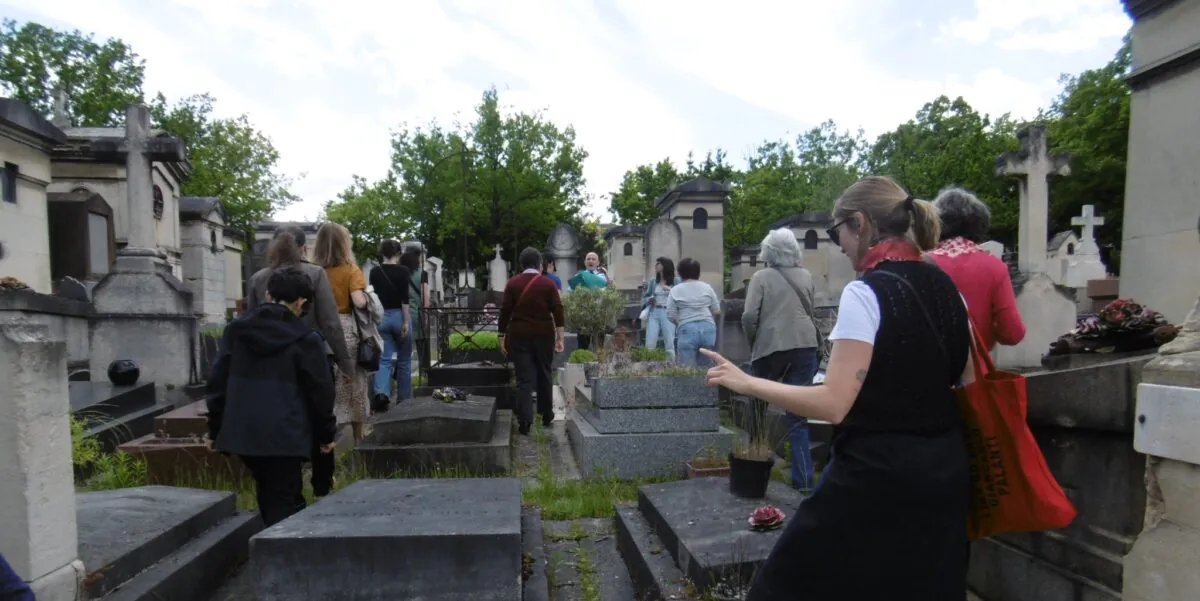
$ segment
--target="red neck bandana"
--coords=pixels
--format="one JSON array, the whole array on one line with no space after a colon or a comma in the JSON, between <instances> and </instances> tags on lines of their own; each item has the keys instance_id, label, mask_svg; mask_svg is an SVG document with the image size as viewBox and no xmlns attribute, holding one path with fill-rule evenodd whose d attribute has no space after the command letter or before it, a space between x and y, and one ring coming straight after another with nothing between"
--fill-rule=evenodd
<instances>
[{"instance_id":1,"label":"red neck bandana","mask_svg":"<svg viewBox=\"0 0 1200 601\"><path fill-rule=\"evenodd\" d=\"M881 241L870 247L866 255L857 267L858 271L865 274L873 270L881 263L889 261L922 261L922 255L919 249L911 242L901 239L890 238Z\"/></svg>"}]
</instances>

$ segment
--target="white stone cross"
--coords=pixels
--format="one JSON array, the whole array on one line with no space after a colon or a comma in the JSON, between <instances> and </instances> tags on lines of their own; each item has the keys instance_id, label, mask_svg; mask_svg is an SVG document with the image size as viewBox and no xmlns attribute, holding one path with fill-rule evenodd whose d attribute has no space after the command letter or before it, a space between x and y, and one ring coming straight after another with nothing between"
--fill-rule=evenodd
<instances>
[{"instance_id":1,"label":"white stone cross","mask_svg":"<svg viewBox=\"0 0 1200 601\"><path fill-rule=\"evenodd\" d=\"M1070 175L1069 157L1063 154L1049 155L1044 126L1029 126L1019 132L1020 150L1014 153L1007 153L998 158L996 171L998 176L1022 176L1019 187L1020 212L1018 234L1018 266L1023 273L1046 273L1047 255L1049 175Z\"/></svg>"},{"instance_id":2,"label":"white stone cross","mask_svg":"<svg viewBox=\"0 0 1200 601\"><path fill-rule=\"evenodd\" d=\"M1082 208L1082 216L1072 217L1071 222L1072 226L1082 226L1083 234L1081 240L1081 247L1077 254L1099 254L1099 249L1095 239L1094 230L1095 226L1104 225L1105 221L1103 217L1095 215L1094 209L1094 205L1084 205Z\"/></svg>"},{"instance_id":3,"label":"white stone cross","mask_svg":"<svg viewBox=\"0 0 1200 601\"><path fill-rule=\"evenodd\" d=\"M496 252L496 257L494 258L501 258L502 248L501 244L496 244L494 248L495 254Z\"/></svg>"}]
</instances>

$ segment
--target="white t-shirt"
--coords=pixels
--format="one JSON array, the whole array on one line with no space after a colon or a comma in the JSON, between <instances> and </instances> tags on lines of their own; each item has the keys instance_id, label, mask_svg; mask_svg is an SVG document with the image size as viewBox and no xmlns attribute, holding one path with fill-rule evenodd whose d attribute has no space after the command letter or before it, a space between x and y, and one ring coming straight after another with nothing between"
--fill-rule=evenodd
<instances>
[{"instance_id":1,"label":"white t-shirt","mask_svg":"<svg viewBox=\"0 0 1200 601\"><path fill-rule=\"evenodd\" d=\"M856 280L849 283L844 289L839 302L837 321L828 338L832 340L856 340L873 345L880 327L881 311L877 296L867 283L860 280Z\"/></svg>"},{"instance_id":2,"label":"white t-shirt","mask_svg":"<svg viewBox=\"0 0 1200 601\"><path fill-rule=\"evenodd\" d=\"M844 289L839 302L837 321L828 338L832 340L855 340L874 345L881 321L881 310L877 295L866 283L860 280L856 280L849 283ZM963 296L964 309L967 301Z\"/></svg>"}]
</instances>

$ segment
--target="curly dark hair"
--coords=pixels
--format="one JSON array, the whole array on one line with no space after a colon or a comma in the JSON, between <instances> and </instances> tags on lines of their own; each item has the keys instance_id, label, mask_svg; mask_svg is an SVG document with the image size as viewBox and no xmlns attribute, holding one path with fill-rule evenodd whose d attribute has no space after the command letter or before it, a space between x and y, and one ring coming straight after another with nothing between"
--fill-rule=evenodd
<instances>
[{"instance_id":1,"label":"curly dark hair","mask_svg":"<svg viewBox=\"0 0 1200 601\"><path fill-rule=\"evenodd\" d=\"M945 240L961 237L976 243L981 243L987 240L990 226L990 208L969 191L961 187L954 186L942 189L933 203L939 214L942 224L940 240Z\"/></svg>"}]
</instances>

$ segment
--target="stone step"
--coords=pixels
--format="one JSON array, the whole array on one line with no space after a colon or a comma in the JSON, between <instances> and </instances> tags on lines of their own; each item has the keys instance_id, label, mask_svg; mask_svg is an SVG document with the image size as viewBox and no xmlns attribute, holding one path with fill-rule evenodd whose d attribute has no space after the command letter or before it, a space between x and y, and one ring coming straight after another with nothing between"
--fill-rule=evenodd
<instances>
[{"instance_id":1,"label":"stone step","mask_svg":"<svg viewBox=\"0 0 1200 601\"><path fill-rule=\"evenodd\" d=\"M628 479L651 477L682 476L686 462L710 449L721 457L733 450L734 433L724 427L712 432L686 432L607 434L601 433L576 411L572 411L567 424L569 437L582 474L586 477L602 475Z\"/></svg>"},{"instance_id":2,"label":"stone step","mask_svg":"<svg viewBox=\"0 0 1200 601\"><path fill-rule=\"evenodd\" d=\"M256 512L241 512L224 520L184 545L161 561L135 576L103 597L102 601L159 601L165 599L176 601L202 601L226 579L236 566L245 561L248 555L248 540L263 527L261 520Z\"/></svg>"},{"instance_id":3,"label":"stone step","mask_svg":"<svg viewBox=\"0 0 1200 601\"><path fill-rule=\"evenodd\" d=\"M632 580L639 599L651 601L686 599L690 597L689 585L683 573L675 564L671 555L667 552L649 524L635 506L617 506L615 519L618 549Z\"/></svg>"},{"instance_id":4,"label":"stone step","mask_svg":"<svg viewBox=\"0 0 1200 601\"><path fill-rule=\"evenodd\" d=\"M106 491L78 493L75 498L79 538L79 555L87 571L85 581L91 598L101 597L170 555L196 537L235 514L235 494L226 492L158 486L147 486Z\"/></svg>"},{"instance_id":5,"label":"stone step","mask_svg":"<svg viewBox=\"0 0 1200 601\"><path fill-rule=\"evenodd\" d=\"M598 378L587 392L587 398L595 407L609 409L626 409L680 407L716 407L719 403L718 388L708 387L703 376L679 378L652 377L606 377Z\"/></svg>"}]
</instances>

